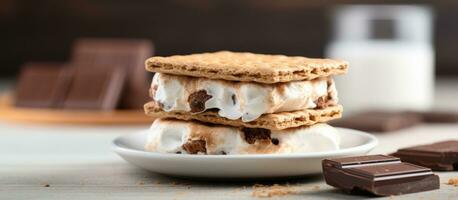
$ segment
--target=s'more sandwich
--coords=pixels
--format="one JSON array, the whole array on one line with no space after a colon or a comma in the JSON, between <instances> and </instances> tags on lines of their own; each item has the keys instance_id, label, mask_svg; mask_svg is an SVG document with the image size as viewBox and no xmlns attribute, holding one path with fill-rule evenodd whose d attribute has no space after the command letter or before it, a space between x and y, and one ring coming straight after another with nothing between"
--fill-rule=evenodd
<instances>
[{"instance_id":1,"label":"s'more sandwich","mask_svg":"<svg viewBox=\"0 0 458 200\"><path fill-rule=\"evenodd\" d=\"M151 127L147 143L145 147L147 151L166 153L199 154L261 154L298 153L335 150L339 148L340 140L339 135L334 128L325 123L331 120L340 118L342 114L342 106L338 104L337 91L332 76L346 73L348 65L345 61L276 55L270 55L221 51L221 52L163 57L153 57L146 60L146 69L151 72L155 72L150 90L152 101L143 106L147 115L157 118Z\"/></svg>"}]
</instances>

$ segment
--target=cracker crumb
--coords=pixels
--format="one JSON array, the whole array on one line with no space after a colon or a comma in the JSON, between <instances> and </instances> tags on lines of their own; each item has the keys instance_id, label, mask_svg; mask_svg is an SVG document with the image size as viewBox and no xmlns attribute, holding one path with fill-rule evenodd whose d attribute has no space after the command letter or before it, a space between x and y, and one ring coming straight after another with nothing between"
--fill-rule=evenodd
<instances>
[{"instance_id":1,"label":"cracker crumb","mask_svg":"<svg viewBox=\"0 0 458 200\"><path fill-rule=\"evenodd\" d=\"M298 192L293 188L288 185L284 186L283 186L276 184L275 184L271 186L267 186L260 184L256 184L252 186L253 190L252 195L254 197L267 197L280 196L284 196L290 194L295 194Z\"/></svg>"},{"instance_id":2,"label":"cracker crumb","mask_svg":"<svg viewBox=\"0 0 458 200\"><path fill-rule=\"evenodd\" d=\"M319 190L320 188L320 186L319 185L315 185L314 187L313 185L313 190Z\"/></svg>"},{"instance_id":3,"label":"cracker crumb","mask_svg":"<svg viewBox=\"0 0 458 200\"><path fill-rule=\"evenodd\" d=\"M140 181L136 183L138 184L136 185L142 185L146 184L142 181Z\"/></svg>"},{"instance_id":4,"label":"cracker crumb","mask_svg":"<svg viewBox=\"0 0 458 200\"><path fill-rule=\"evenodd\" d=\"M450 178L447 184L449 185L458 186L458 178Z\"/></svg>"}]
</instances>

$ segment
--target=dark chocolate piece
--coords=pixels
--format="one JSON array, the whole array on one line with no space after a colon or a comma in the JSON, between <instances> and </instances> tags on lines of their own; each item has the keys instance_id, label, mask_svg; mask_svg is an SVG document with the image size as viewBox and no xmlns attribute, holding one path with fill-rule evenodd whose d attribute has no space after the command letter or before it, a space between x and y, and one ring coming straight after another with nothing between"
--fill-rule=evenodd
<instances>
[{"instance_id":1,"label":"dark chocolate piece","mask_svg":"<svg viewBox=\"0 0 458 200\"><path fill-rule=\"evenodd\" d=\"M422 145L406 148L400 149L392 155L401 158L402 161L408 162L427 167L436 170L445 171L458 170L458 140L450 140L426 145Z\"/></svg>"},{"instance_id":2,"label":"dark chocolate piece","mask_svg":"<svg viewBox=\"0 0 458 200\"><path fill-rule=\"evenodd\" d=\"M114 67L113 70L101 70L96 68L92 69L76 68L74 70L74 75L67 95L63 104L63 107L67 109L88 109L103 110L107 111L116 109L120 100L121 94L125 81L125 69L118 67Z\"/></svg>"},{"instance_id":3,"label":"dark chocolate piece","mask_svg":"<svg viewBox=\"0 0 458 200\"><path fill-rule=\"evenodd\" d=\"M24 65L19 76L19 77L15 92L15 105L19 107L49 108L54 108L59 107L65 96L71 79L71 75L67 69L60 63L29 63Z\"/></svg>"},{"instance_id":4,"label":"dark chocolate piece","mask_svg":"<svg viewBox=\"0 0 458 200\"><path fill-rule=\"evenodd\" d=\"M433 110L435 111L423 111L425 112L419 111L410 111L409 113L415 114L419 115L422 119L423 122L430 123L458 123L458 111L454 112L452 111L437 111Z\"/></svg>"},{"instance_id":5,"label":"dark chocolate piece","mask_svg":"<svg viewBox=\"0 0 458 200\"><path fill-rule=\"evenodd\" d=\"M271 142L271 131L267 129L259 128L249 128L243 127L242 129L242 133L243 131L245 141L249 144L253 144L257 141L267 141ZM278 142L278 139L277 140Z\"/></svg>"},{"instance_id":6,"label":"dark chocolate piece","mask_svg":"<svg viewBox=\"0 0 458 200\"><path fill-rule=\"evenodd\" d=\"M322 109L328 107L328 96L322 96L318 98L314 103L316 104L316 108L318 109Z\"/></svg>"},{"instance_id":7,"label":"dark chocolate piece","mask_svg":"<svg viewBox=\"0 0 458 200\"><path fill-rule=\"evenodd\" d=\"M196 154L201 153L206 154L206 141L204 140L192 140L182 145L183 149L187 151L190 154Z\"/></svg>"},{"instance_id":8,"label":"dark chocolate piece","mask_svg":"<svg viewBox=\"0 0 458 200\"><path fill-rule=\"evenodd\" d=\"M212 96L208 95L206 91L204 90L200 90L189 95L188 100L189 105L192 113L196 113L201 112L205 110L205 102L209 100Z\"/></svg>"},{"instance_id":9,"label":"dark chocolate piece","mask_svg":"<svg viewBox=\"0 0 458 200\"><path fill-rule=\"evenodd\" d=\"M398 158L390 156L380 155L363 156L332 159L325 159L322 163L324 176L327 184L341 189L348 193L354 193L362 191L371 193L378 196L385 196L405 194L433 190L439 188L439 177L432 172L431 169L403 162Z\"/></svg>"},{"instance_id":10,"label":"dark chocolate piece","mask_svg":"<svg viewBox=\"0 0 458 200\"><path fill-rule=\"evenodd\" d=\"M137 109L141 109L144 103L148 101L148 94L150 75L144 68L144 61L153 55L153 46L150 40L134 39L105 39L85 38L76 41L73 49L72 62L80 68L94 67L103 69L110 70L115 66L120 66L125 68L127 74L125 90L123 91L120 108Z\"/></svg>"},{"instance_id":11,"label":"dark chocolate piece","mask_svg":"<svg viewBox=\"0 0 458 200\"><path fill-rule=\"evenodd\" d=\"M431 112L427 112L423 113L423 121L429 123L458 123L458 112L433 111Z\"/></svg>"},{"instance_id":12,"label":"dark chocolate piece","mask_svg":"<svg viewBox=\"0 0 458 200\"><path fill-rule=\"evenodd\" d=\"M421 117L415 114L403 112L394 112L372 111L362 113L349 116L329 123L335 126L356 129L371 132L385 132L394 131L413 126L417 124L421 123Z\"/></svg>"}]
</instances>

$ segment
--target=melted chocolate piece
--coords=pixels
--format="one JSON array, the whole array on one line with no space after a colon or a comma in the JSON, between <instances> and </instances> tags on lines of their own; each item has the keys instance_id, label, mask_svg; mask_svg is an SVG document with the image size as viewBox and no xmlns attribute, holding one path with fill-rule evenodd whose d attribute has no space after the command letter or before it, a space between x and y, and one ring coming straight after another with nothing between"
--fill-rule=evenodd
<instances>
[{"instance_id":1,"label":"melted chocolate piece","mask_svg":"<svg viewBox=\"0 0 458 200\"><path fill-rule=\"evenodd\" d=\"M439 177L432 173L431 169L407 163L401 162L399 158L382 155L371 155L365 156L330 159L325 159L322 163L324 176L327 184L341 189L348 193L353 193L362 191L370 193L377 196L387 196L405 194L439 189Z\"/></svg>"},{"instance_id":2,"label":"melted chocolate piece","mask_svg":"<svg viewBox=\"0 0 458 200\"><path fill-rule=\"evenodd\" d=\"M277 145L279 144L279 140L276 138L272 138L271 140L272 144Z\"/></svg>"},{"instance_id":3,"label":"melted chocolate piece","mask_svg":"<svg viewBox=\"0 0 458 200\"><path fill-rule=\"evenodd\" d=\"M253 144L258 140L269 140L271 139L270 134L271 134L270 130L266 129L258 128L244 128L246 127L242 128L242 132L244 133L244 138L249 144Z\"/></svg>"},{"instance_id":4,"label":"melted chocolate piece","mask_svg":"<svg viewBox=\"0 0 458 200\"><path fill-rule=\"evenodd\" d=\"M316 104L316 108L319 109L325 108L328 107L328 97L326 96L322 96L318 98L314 103Z\"/></svg>"},{"instance_id":5,"label":"melted chocolate piece","mask_svg":"<svg viewBox=\"0 0 458 200\"><path fill-rule=\"evenodd\" d=\"M201 112L205 110L205 102L211 98L213 96L208 95L206 91L204 90L199 90L199 91L192 93L188 98L188 102L192 113L196 113Z\"/></svg>"},{"instance_id":6,"label":"melted chocolate piece","mask_svg":"<svg viewBox=\"0 0 458 200\"><path fill-rule=\"evenodd\" d=\"M187 151L190 154L204 153L205 155L206 151L206 141L204 140L192 140L182 145L183 149Z\"/></svg>"}]
</instances>

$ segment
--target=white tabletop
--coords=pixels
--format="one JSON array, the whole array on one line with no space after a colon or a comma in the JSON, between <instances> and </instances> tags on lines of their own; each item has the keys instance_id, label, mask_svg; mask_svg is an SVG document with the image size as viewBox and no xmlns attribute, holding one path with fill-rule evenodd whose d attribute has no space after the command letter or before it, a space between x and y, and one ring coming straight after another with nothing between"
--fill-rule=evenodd
<instances>
[{"instance_id":1,"label":"white tabletop","mask_svg":"<svg viewBox=\"0 0 458 200\"><path fill-rule=\"evenodd\" d=\"M131 165L124 161L111 151L111 141L117 136L131 133L148 128L148 126L78 126L14 124L0 121L0 199L153 199L252 199L252 187L254 183L272 184L277 183L281 185L288 183L296 189L298 193L278 198L291 199L363 199L368 197L348 195L326 185L320 175L290 180L249 181L239 182L188 180L168 177L148 172ZM449 139L458 139L458 124L425 124L396 132L376 135L380 139L380 144L372 153L390 153L401 147L422 143L426 143ZM402 199L458 199L458 188L445 184L449 178L458 178L458 172L437 172L441 181L441 190L391 197L387 198ZM454 103L449 97L441 100L448 101ZM450 91L446 88L438 91Z\"/></svg>"}]
</instances>

